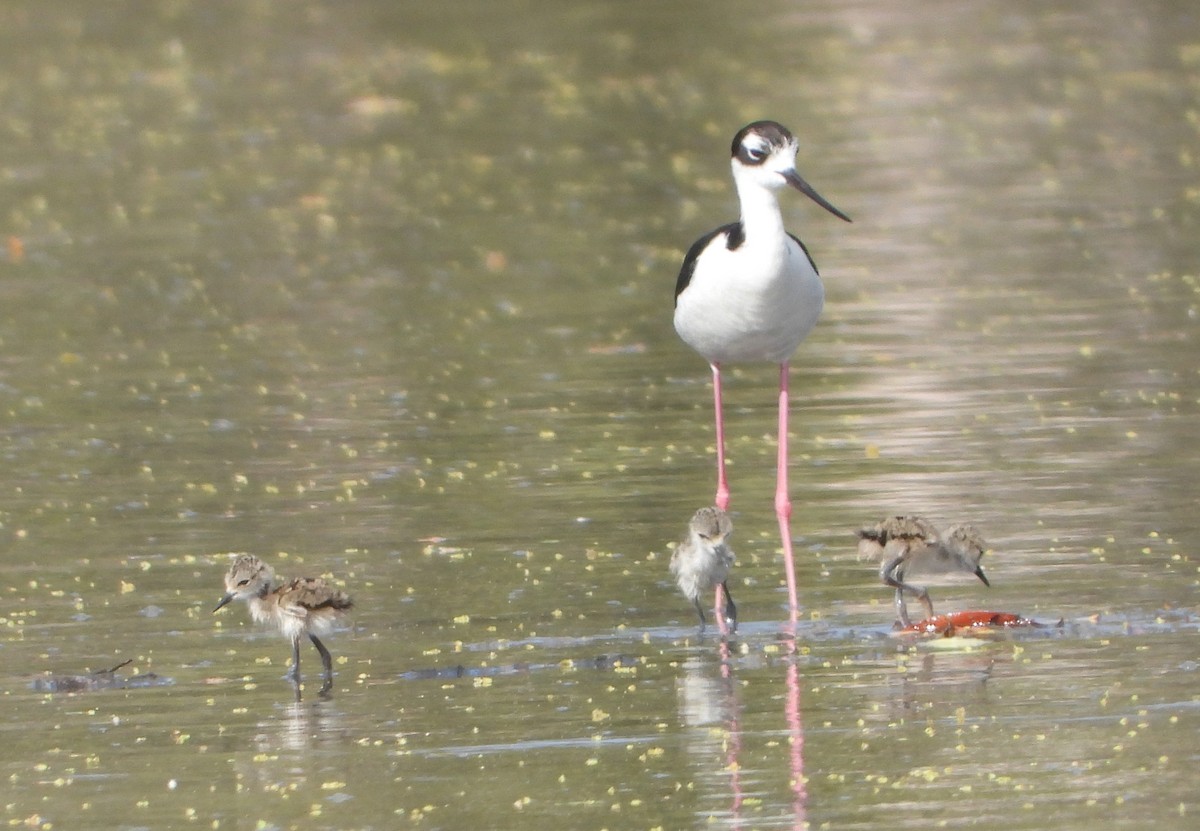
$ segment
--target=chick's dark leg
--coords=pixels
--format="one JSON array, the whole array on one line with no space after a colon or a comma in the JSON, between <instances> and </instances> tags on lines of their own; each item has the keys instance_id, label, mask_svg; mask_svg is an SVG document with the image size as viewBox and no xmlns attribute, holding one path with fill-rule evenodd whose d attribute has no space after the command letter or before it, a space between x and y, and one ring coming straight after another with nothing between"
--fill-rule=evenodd
<instances>
[{"instance_id":1,"label":"chick's dark leg","mask_svg":"<svg viewBox=\"0 0 1200 831\"><path fill-rule=\"evenodd\" d=\"M926 619L932 618L934 614L933 606L930 598L927 589L923 587L914 586L910 587L918 590L915 594L923 605L926 611Z\"/></svg>"},{"instance_id":2,"label":"chick's dark leg","mask_svg":"<svg viewBox=\"0 0 1200 831\"><path fill-rule=\"evenodd\" d=\"M884 562L880 569L880 575L882 582L895 589L895 608L897 616L902 627L908 627L912 625L908 614L903 592L908 591L919 596L925 593L925 601L928 602L927 594L922 588L910 586L903 581L903 567L906 559L901 555Z\"/></svg>"},{"instance_id":3,"label":"chick's dark leg","mask_svg":"<svg viewBox=\"0 0 1200 831\"><path fill-rule=\"evenodd\" d=\"M324 681L319 691L322 695L329 692L333 685L332 664L331 654L319 639L314 635L310 633L309 638L320 654L322 660Z\"/></svg>"},{"instance_id":4,"label":"chick's dark leg","mask_svg":"<svg viewBox=\"0 0 1200 831\"><path fill-rule=\"evenodd\" d=\"M694 600L694 605L698 614L700 622L700 631L702 634L706 627L707 622L705 614L698 595Z\"/></svg>"},{"instance_id":5,"label":"chick's dark leg","mask_svg":"<svg viewBox=\"0 0 1200 831\"><path fill-rule=\"evenodd\" d=\"M314 635L310 634L309 638L320 654L323 666L324 674L329 678L332 674L332 661L331 654L319 639Z\"/></svg>"},{"instance_id":6,"label":"chick's dark leg","mask_svg":"<svg viewBox=\"0 0 1200 831\"><path fill-rule=\"evenodd\" d=\"M292 644L293 648L292 665L292 669L288 674L296 684L300 684L300 641L298 637L293 639Z\"/></svg>"}]
</instances>

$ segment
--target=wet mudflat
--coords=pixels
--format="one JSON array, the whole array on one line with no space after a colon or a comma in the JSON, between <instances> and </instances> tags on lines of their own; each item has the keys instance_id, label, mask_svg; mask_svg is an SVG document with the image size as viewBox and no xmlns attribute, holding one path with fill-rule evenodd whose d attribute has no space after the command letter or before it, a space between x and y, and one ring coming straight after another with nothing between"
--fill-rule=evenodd
<instances>
[{"instance_id":1,"label":"wet mudflat","mask_svg":"<svg viewBox=\"0 0 1200 831\"><path fill-rule=\"evenodd\" d=\"M1200 47L1191 7L1021 5L770 4L736 15L725 5L467 4L458 15L388 4L176 4L156 9L13 3L0 12L0 217L0 548L4 820L17 827L524 828L548 822L591 828L769 827L908 828L975 823L1017 828L1192 828L1197 727L1196 494ZM800 172L856 221L846 226L794 197L783 208L826 278L826 313L794 360L791 473L801 613L789 628L773 511L774 369L732 368L726 386L739 636L727 646L698 630L667 572L670 547L714 490L708 368L670 330L670 297L683 247L736 211L725 153L736 127L760 116L783 121L801 138ZM891 637L891 593L855 554L855 528L907 511L980 527L991 589L961 575L930 582L937 612L992 608L1063 626L914 642ZM347 629L328 638L337 677L329 699L285 681L290 645L234 607L212 616L233 551L264 556L281 575L337 579L356 601ZM45 688L45 678L94 679L77 692Z\"/></svg>"}]
</instances>

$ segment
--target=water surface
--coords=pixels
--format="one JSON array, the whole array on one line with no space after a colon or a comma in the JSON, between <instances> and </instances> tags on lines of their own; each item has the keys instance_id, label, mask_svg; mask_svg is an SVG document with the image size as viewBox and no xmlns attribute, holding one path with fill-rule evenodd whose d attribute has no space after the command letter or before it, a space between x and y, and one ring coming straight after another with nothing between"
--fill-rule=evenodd
<instances>
[{"instance_id":1,"label":"water surface","mask_svg":"<svg viewBox=\"0 0 1200 831\"><path fill-rule=\"evenodd\" d=\"M574 827L911 828L972 823L1022 828L1191 828L1196 816L1196 486L1200 31L1190 5L995 3L635 4L483 3L431 6L182 2L159 7L10 3L0 14L0 234L0 492L5 820L30 827L523 828L552 821ZM669 546L714 489L708 368L670 330L671 287L685 246L736 212L725 154L738 126L764 116L785 122L801 137L800 171L856 222L849 226L785 195L785 216L819 262L828 289L824 319L794 359L791 470L802 619L788 629L773 503L775 369L748 365L730 372L727 395L741 633L733 644L702 635L666 575ZM1062 626L911 646L890 637L891 599L870 564L855 562L853 529L894 511L978 524L989 541L990 590L963 578L933 582L938 610L994 607ZM343 579L358 604L347 631L330 639L338 673L332 698L295 697L283 677L290 647L235 607L210 615L230 551L255 551L283 572ZM66 694L34 689L45 673L84 675L127 660L171 683Z\"/></svg>"}]
</instances>

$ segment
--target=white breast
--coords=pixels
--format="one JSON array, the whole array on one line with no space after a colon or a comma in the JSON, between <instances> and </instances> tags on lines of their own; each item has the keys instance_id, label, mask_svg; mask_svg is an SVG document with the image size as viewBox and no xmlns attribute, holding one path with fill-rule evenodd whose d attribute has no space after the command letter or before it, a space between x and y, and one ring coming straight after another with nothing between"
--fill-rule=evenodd
<instances>
[{"instance_id":1,"label":"white breast","mask_svg":"<svg viewBox=\"0 0 1200 831\"><path fill-rule=\"evenodd\" d=\"M725 234L717 235L698 258L692 279L677 301L673 324L681 338L710 362L770 361L778 363L788 360L816 323L823 306L824 293L821 280L801 247L790 237L755 246L748 240L734 251L727 250Z\"/></svg>"}]
</instances>

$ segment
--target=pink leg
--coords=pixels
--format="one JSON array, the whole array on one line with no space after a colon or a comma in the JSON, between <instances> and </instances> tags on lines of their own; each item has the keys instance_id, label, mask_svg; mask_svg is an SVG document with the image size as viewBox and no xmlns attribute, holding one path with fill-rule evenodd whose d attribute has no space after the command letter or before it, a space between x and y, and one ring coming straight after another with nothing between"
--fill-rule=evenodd
<instances>
[{"instance_id":1,"label":"pink leg","mask_svg":"<svg viewBox=\"0 0 1200 831\"><path fill-rule=\"evenodd\" d=\"M790 734L791 780L793 795L794 828L807 828L807 794L804 773L804 736L801 717L799 674L796 653L795 629L793 628L787 641L789 657L786 673L787 696L785 710L785 716Z\"/></svg>"},{"instance_id":2,"label":"pink leg","mask_svg":"<svg viewBox=\"0 0 1200 831\"><path fill-rule=\"evenodd\" d=\"M790 527L791 505L788 492L788 415L789 401L788 394L789 364L784 362L780 366L777 475L777 485L775 497L775 509L779 525L784 552L786 579L789 599L790 617L792 622L796 622L798 611L794 563Z\"/></svg>"},{"instance_id":3,"label":"pink leg","mask_svg":"<svg viewBox=\"0 0 1200 831\"><path fill-rule=\"evenodd\" d=\"M713 381L717 459L718 471L718 484L714 504L723 511L728 510L730 502L730 492L727 481L725 463L725 446L720 368L718 363L711 363Z\"/></svg>"},{"instance_id":4,"label":"pink leg","mask_svg":"<svg viewBox=\"0 0 1200 831\"><path fill-rule=\"evenodd\" d=\"M714 608L714 612L718 625L721 636L725 636L729 634L729 627L724 614L725 607L722 586L718 584L715 588Z\"/></svg>"}]
</instances>

